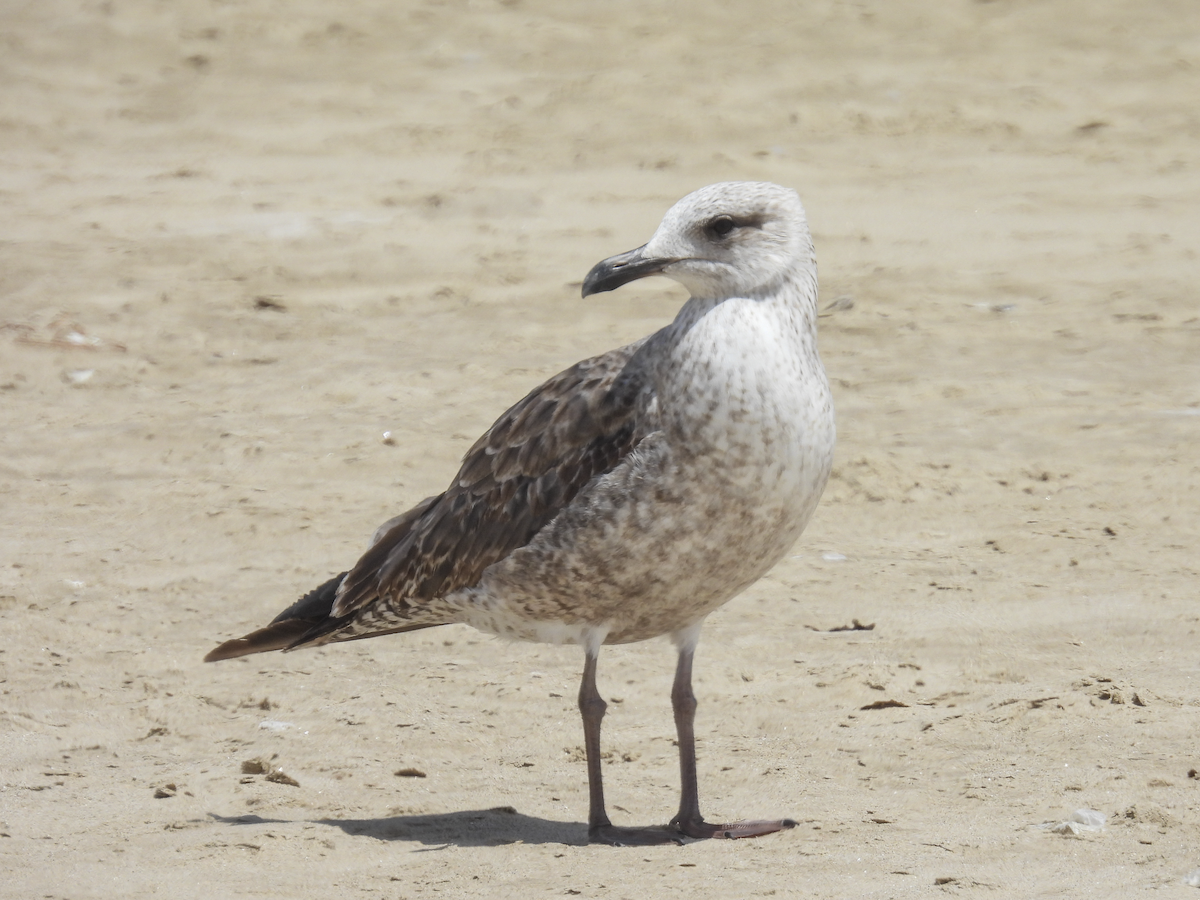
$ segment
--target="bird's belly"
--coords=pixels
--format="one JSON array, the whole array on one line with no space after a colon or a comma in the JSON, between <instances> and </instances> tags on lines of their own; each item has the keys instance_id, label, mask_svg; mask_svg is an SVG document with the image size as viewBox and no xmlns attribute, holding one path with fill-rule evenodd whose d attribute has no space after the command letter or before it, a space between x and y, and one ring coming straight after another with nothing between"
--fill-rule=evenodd
<instances>
[{"instance_id":1,"label":"bird's belly","mask_svg":"<svg viewBox=\"0 0 1200 900\"><path fill-rule=\"evenodd\" d=\"M818 462L814 471L726 464L718 464L707 477L693 473L689 490L689 513L678 515L669 539L656 541L656 553L642 561L640 574L632 565L621 589L626 601L613 604L608 642L616 643L641 640L677 630L698 621L757 581L789 551L809 520L826 481L828 469Z\"/></svg>"}]
</instances>

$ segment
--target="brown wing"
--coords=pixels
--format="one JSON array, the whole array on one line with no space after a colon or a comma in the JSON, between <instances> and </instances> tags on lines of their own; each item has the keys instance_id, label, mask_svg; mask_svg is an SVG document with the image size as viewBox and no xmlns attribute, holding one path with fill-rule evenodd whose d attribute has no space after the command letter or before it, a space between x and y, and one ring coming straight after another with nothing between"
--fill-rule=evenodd
<instances>
[{"instance_id":1,"label":"brown wing","mask_svg":"<svg viewBox=\"0 0 1200 900\"><path fill-rule=\"evenodd\" d=\"M310 635L327 628L333 621L330 615L340 584L348 573L343 572L311 591L275 617L269 625L241 637L224 642L206 655L205 662L213 662L263 652L287 649L310 640ZM382 536L382 531L410 525L439 500L441 496L427 498L408 511L384 524L371 542L373 547Z\"/></svg>"},{"instance_id":2,"label":"brown wing","mask_svg":"<svg viewBox=\"0 0 1200 900\"><path fill-rule=\"evenodd\" d=\"M297 638L292 645L349 639L406 628L402 622L412 616L416 628L423 603L477 582L484 569L530 541L593 478L614 468L655 425L648 413L653 404L652 388L639 351L649 338L581 362L548 380L507 411L469 450L451 486L416 516L405 515L373 545L342 581L328 619Z\"/></svg>"}]
</instances>

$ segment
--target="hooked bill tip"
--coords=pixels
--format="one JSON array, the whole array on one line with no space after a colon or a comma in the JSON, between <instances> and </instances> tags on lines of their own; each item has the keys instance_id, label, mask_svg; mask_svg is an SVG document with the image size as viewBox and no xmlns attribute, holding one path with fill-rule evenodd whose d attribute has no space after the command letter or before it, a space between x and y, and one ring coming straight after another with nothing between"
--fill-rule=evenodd
<instances>
[{"instance_id":1,"label":"hooked bill tip","mask_svg":"<svg viewBox=\"0 0 1200 900\"><path fill-rule=\"evenodd\" d=\"M635 280L660 273L676 260L668 258L646 257L644 253L645 245L641 247L606 259L598 263L590 270L583 283L581 294L585 298L593 294L610 291Z\"/></svg>"}]
</instances>

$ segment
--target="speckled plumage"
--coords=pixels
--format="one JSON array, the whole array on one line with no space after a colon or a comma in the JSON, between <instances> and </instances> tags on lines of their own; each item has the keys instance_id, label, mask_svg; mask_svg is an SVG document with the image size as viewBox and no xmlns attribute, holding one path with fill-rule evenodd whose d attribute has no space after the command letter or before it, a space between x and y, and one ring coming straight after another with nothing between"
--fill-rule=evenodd
<instances>
[{"instance_id":1,"label":"speckled plumage","mask_svg":"<svg viewBox=\"0 0 1200 900\"><path fill-rule=\"evenodd\" d=\"M763 183L723 183L700 189L673 206L646 246L599 263L585 281L584 296L660 272L682 283L692 295L671 324L643 340L577 364L544 383L505 413L469 450L449 489L380 527L371 547L353 568L316 589L259 631L219 646L208 659L346 640L457 622L516 639L584 644L592 676L599 645L673 635L690 685L691 655L703 618L766 573L785 553L806 526L828 478L835 440L831 394L816 348L817 270L804 212L794 191ZM610 835L606 819L593 794L593 833Z\"/></svg>"}]
</instances>

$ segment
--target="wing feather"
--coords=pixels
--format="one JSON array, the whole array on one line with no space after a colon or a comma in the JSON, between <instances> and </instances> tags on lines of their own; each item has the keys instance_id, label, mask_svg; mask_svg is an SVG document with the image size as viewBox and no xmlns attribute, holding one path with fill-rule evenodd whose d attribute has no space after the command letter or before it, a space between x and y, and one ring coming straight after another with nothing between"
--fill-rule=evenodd
<instances>
[{"instance_id":1,"label":"wing feather","mask_svg":"<svg viewBox=\"0 0 1200 900\"><path fill-rule=\"evenodd\" d=\"M477 582L486 568L530 541L593 478L615 468L656 425L647 411L655 409L652 384L640 352L653 337L581 362L548 380L504 413L467 452L449 490L395 521L342 580L328 622L304 635L295 645L316 640L339 640L338 633L356 619L373 620L379 612L392 624L412 614L416 620L424 603ZM346 629L346 636L362 636L361 629Z\"/></svg>"}]
</instances>

